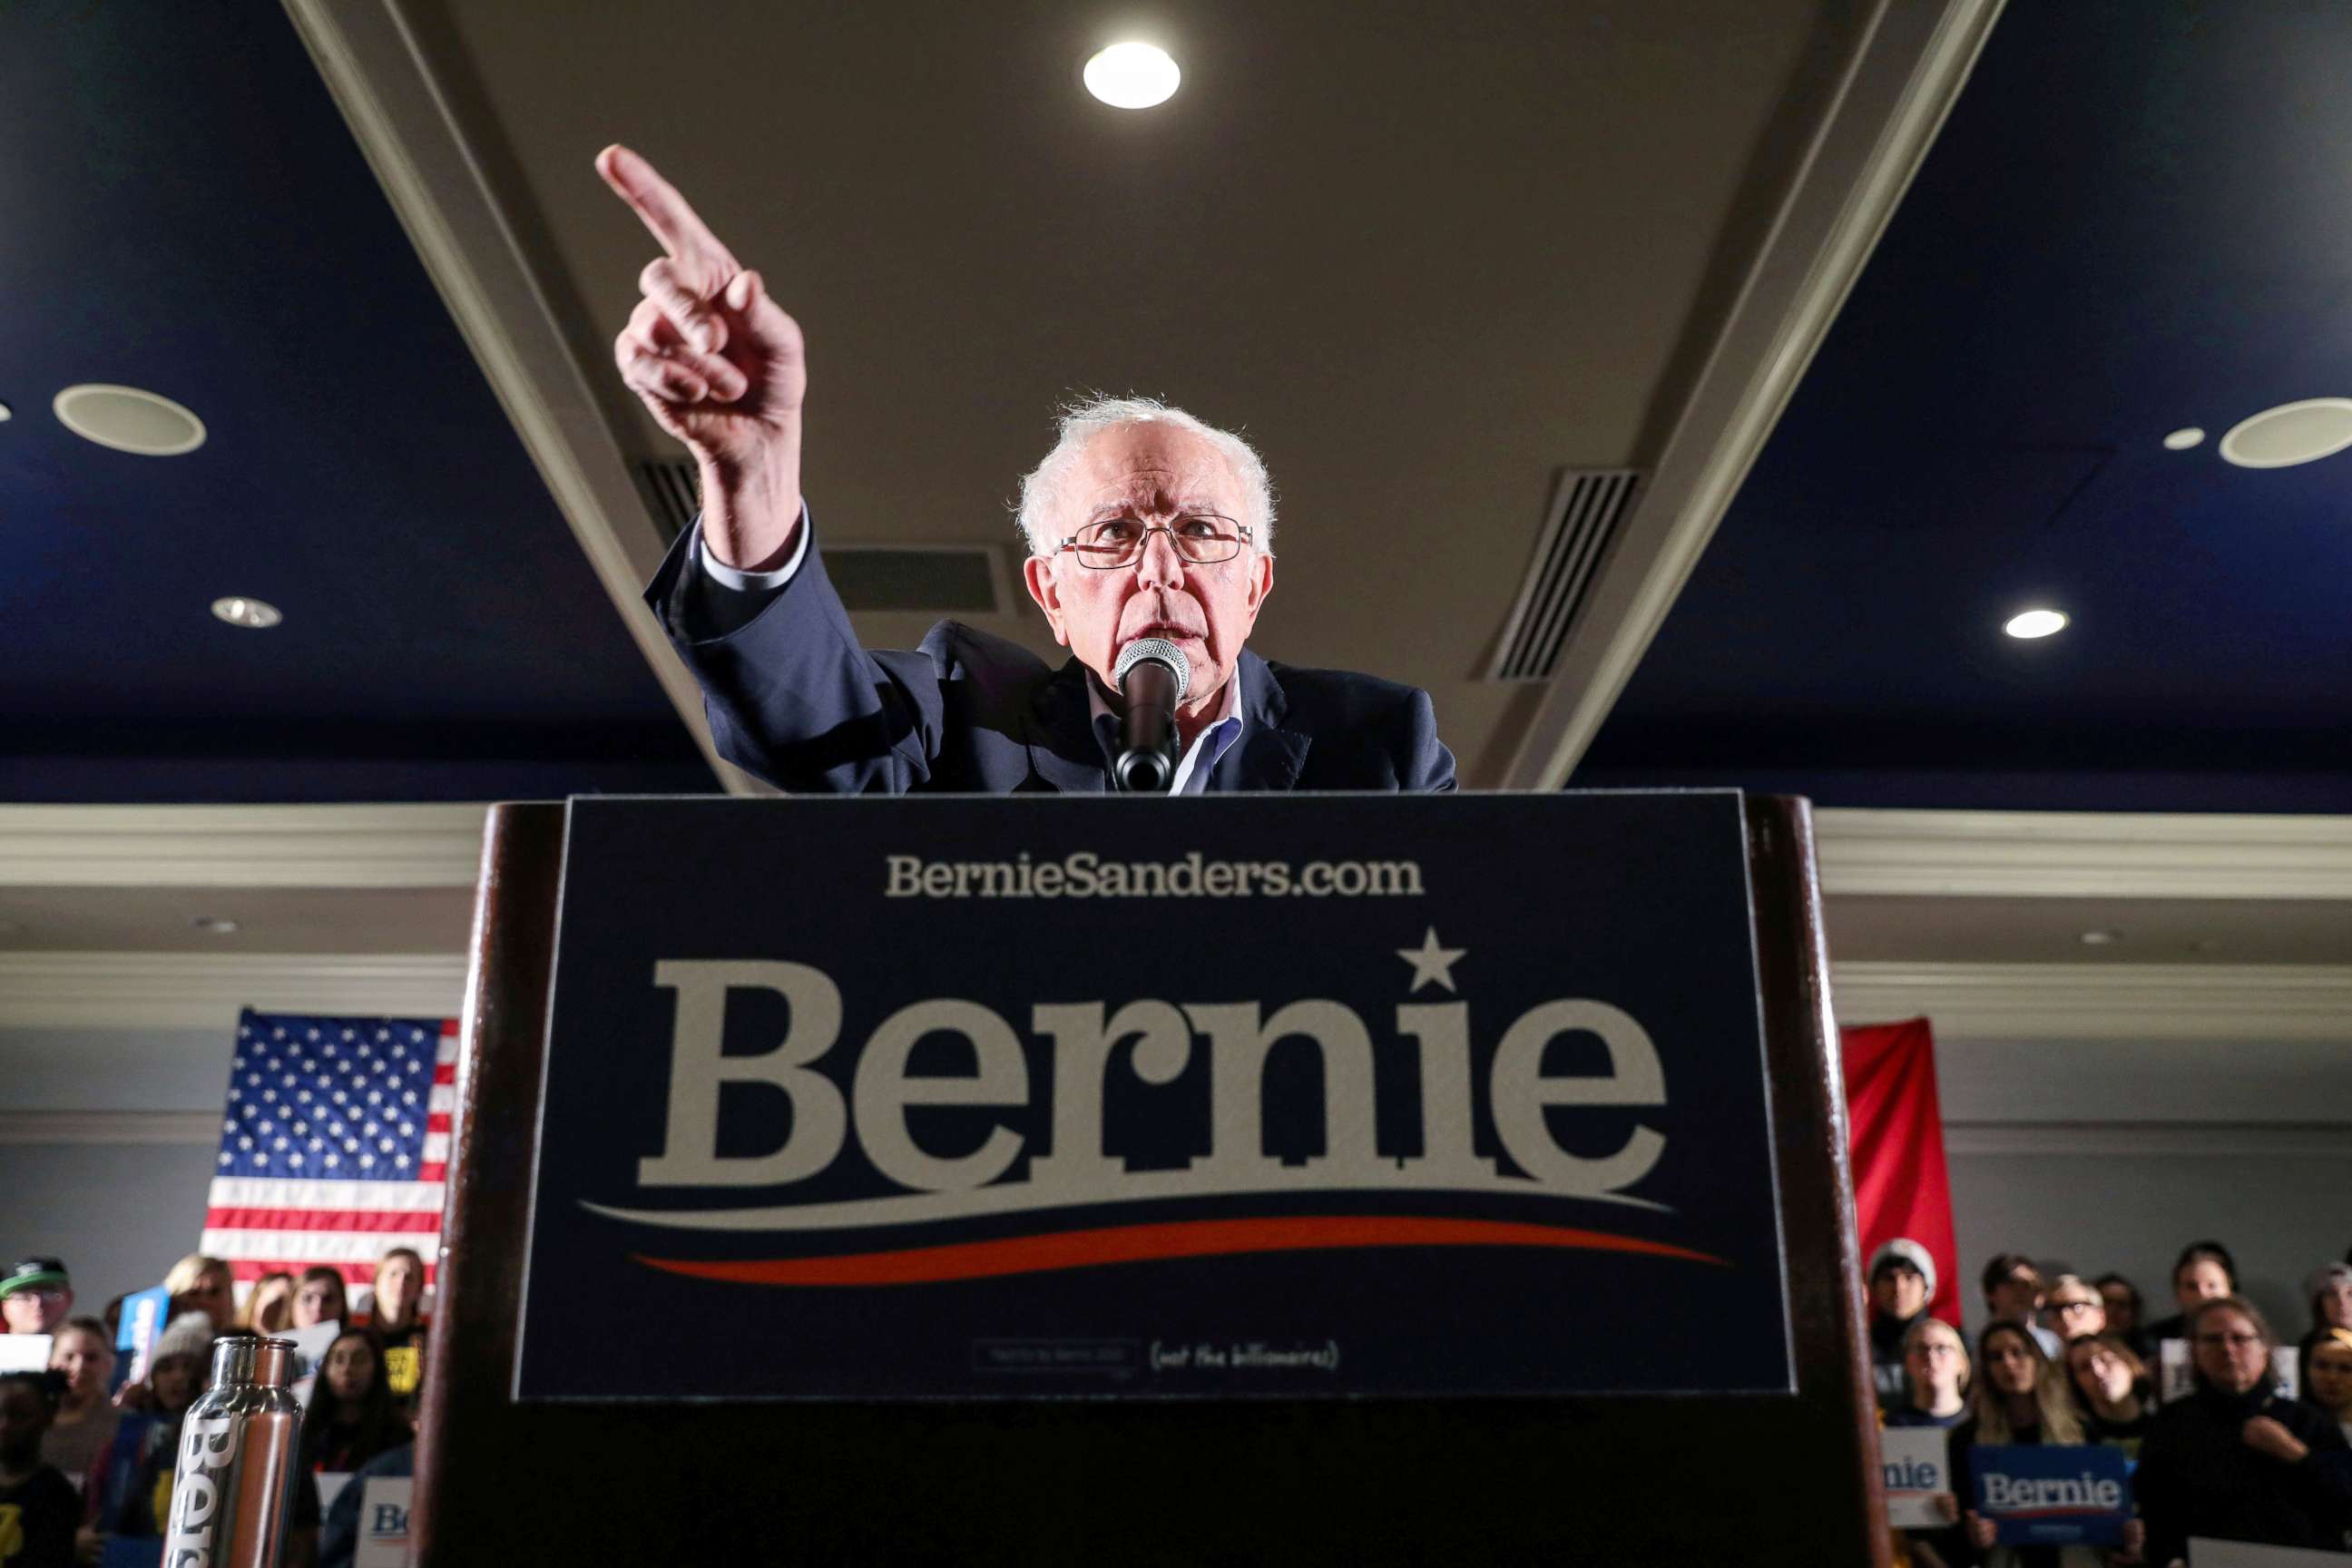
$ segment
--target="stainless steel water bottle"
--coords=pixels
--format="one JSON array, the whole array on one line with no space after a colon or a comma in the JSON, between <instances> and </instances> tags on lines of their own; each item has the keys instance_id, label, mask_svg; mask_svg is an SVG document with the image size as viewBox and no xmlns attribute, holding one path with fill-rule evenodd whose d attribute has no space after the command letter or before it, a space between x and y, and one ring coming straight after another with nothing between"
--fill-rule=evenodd
<instances>
[{"instance_id":1,"label":"stainless steel water bottle","mask_svg":"<svg viewBox=\"0 0 2352 1568\"><path fill-rule=\"evenodd\" d=\"M278 1568L284 1548L299 1451L301 1409L289 1385L295 1346L289 1341L231 1334L214 1346L211 1386L185 1413L181 1434L163 1554L163 1568Z\"/></svg>"}]
</instances>

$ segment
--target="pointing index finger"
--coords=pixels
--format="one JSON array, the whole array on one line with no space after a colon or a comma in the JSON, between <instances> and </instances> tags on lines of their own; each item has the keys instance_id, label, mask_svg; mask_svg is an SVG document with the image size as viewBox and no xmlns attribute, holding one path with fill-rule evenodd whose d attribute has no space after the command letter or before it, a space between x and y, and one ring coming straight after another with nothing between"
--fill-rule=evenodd
<instances>
[{"instance_id":1,"label":"pointing index finger","mask_svg":"<svg viewBox=\"0 0 2352 1568\"><path fill-rule=\"evenodd\" d=\"M640 155L623 145L614 143L600 153L595 164L603 179L636 214L673 258L710 273L709 286L719 288L740 270L735 259L681 195Z\"/></svg>"}]
</instances>

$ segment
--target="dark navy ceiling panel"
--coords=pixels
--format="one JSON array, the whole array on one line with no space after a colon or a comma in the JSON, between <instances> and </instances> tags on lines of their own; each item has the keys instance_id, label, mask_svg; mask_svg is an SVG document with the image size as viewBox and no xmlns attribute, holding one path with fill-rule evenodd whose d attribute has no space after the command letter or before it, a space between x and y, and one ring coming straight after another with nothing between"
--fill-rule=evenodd
<instances>
[{"instance_id":1,"label":"dark navy ceiling panel","mask_svg":"<svg viewBox=\"0 0 2352 1568\"><path fill-rule=\"evenodd\" d=\"M2293 0L2160 5L2137 0L2012 0L1914 186L1675 609L1572 783L1728 783L1806 793L1831 805L2130 810L2352 811L2352 452L2280 470L2233 468L2214 449L2226 428L2264 406L2352 393L2352 33L2345 6ZM2020 643L2000 629L2015 610L2046 603L2074 617L2056 637ZM2165 434L2192 425L2210 433L2203 447L2168 452Z\"/></svg>"},{"instance_id":2,"label":"dark navy ceiling panel","mask_svg":"<svg viewBox=\"0 0 2352 1568\"><path fill-rule=\"evenodd\" d=\"M52 2L0 6L0 143L6 147L0 250L0 395L15 416L0 426L0 799L60 801L415 800L711 788L713 781L541 482L276 0L190 0L129 5ZM206 444L186 457L150 458L109 450L69 433L49 411L58 388L84 382L135 384L187 404L209 426ZM225 594L260 597L285 612L279 628L245 632L214 619L207 605Z\"/></svg>"}]
</instances>

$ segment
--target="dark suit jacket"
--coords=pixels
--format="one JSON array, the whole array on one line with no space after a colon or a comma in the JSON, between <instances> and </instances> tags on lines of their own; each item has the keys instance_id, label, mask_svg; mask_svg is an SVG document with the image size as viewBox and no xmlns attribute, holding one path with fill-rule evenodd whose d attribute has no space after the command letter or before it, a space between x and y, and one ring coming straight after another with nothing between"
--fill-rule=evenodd
<instances>
[{"instance_id":1,"label":"dark suit jacket","mask_svg":"<svg viewBox=\"0 0 2352 1568\"><path fill-rule=\"evenodd\" d=\"M1108 786L1103 753L1092 727L1084 668L1074 658L1055 669L1021 646L950 620L936 624L915 652L868 652L859 644L813 540L796 577L762 610L731 631L698 625L683 534L645 595L700 684L718 748L729 760L788 790L802 792L1102 792ZM1424 691L1363 675L1273 665L1244 649L1244 731L1210 778L1213 790L1453 790L1454 759L1436 737L1432 700Z\"/></svg>"}]
</instances>

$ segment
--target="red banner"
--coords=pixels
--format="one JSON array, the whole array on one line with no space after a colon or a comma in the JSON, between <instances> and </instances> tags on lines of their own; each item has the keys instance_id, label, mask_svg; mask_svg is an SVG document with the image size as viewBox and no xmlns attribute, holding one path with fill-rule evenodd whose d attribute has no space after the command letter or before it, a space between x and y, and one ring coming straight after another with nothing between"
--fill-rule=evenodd
<instances>
[{"instance_id":1,"label":"red banner","mask_svg":"<svg viewBox=\"0 0 2352 1568\"><path fill-rule=\"evenodd\" d=\"M1935 1315L1958 1326L1963 1288L1958 1273L1930 1026L1925 1017L1898 1024L1844 1027L1841 1030L1859 1237L1864 1267L1880 1245L1905 1237L1923 1246L1936 1263L1938 1279L1931 1310Z\"/></svg>"}]
</instances>

